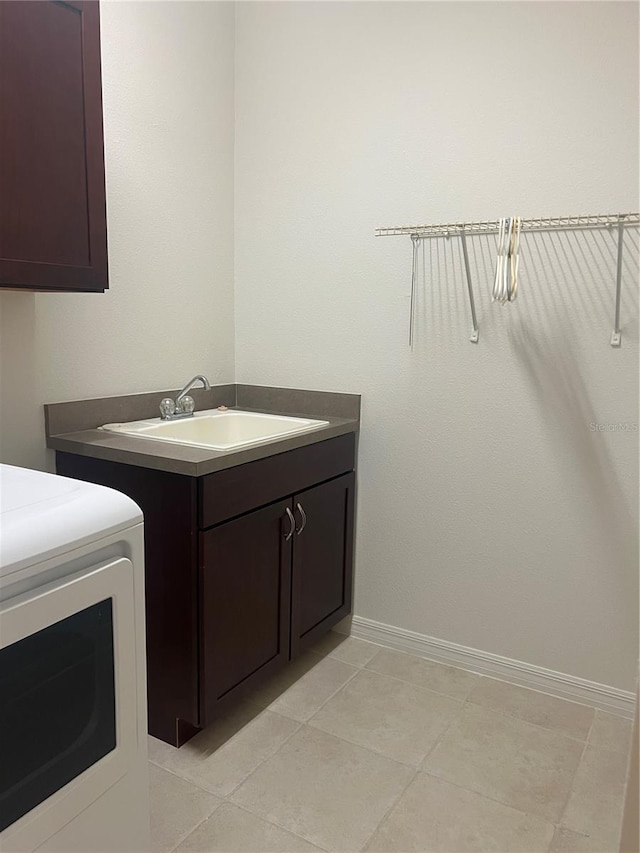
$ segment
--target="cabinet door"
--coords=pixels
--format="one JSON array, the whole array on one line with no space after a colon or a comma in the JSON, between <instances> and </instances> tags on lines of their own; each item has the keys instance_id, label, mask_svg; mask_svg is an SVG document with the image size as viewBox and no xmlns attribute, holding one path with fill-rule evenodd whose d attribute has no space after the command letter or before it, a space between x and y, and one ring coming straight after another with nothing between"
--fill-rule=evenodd
<instances>
[{"instance_id":1,"label":"cabinet door","mask_svg":"<svg viewBox=\"0 0 640 853\"><path fill-rule=\"evenodd\" d=\"M213 719L216 704L234 693L238 693L288 659L290 598L292 524L287 513L291 508L290 499L267 506L201 533L200 584L201 667L201 726Z\"/></svg>"},{"instance_id":2,"label":"cabinet door","mask_svg":"<svg viewBox=\"0 0 640 853\"><path fill-rule=\"evenodd\" d=\"M354 474L350 473L295 495L294 500L294 511L297 522L293 551L291 642L291 656L293 657L350 612L352 595L354 481Z\"/></svg>"},{"instance_id":3,"label":"cabinet door","mask_svg":"<svg viewBox=\"0 0 640 853\"><path fill-rule=\"evenodd\" d=\"M1 0L0 13L0 287L52 290L102 291L108 286L100 57L99 6L95 0L31 0Z\"/></svg>"}]
</instances>

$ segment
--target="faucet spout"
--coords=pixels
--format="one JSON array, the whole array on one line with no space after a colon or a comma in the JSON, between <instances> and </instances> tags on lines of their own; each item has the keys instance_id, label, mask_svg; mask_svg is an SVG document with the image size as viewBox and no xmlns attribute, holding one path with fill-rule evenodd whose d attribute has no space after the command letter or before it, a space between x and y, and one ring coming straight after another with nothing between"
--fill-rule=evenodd
<instances>
[{"instance_id":1,"label":"faucet spout","mask_svg":"<svg viewBox=\"0 0 640 853\"><path fill-rule=\"evenodd\" d=\"M180 410L180 404L183 398L187 395L189 391L199 383L200 383L205 390L210 390L210 384L206 377L200 374L193 377L184 387L175 398L176 408Z\"/></svg>"}]
</instances>

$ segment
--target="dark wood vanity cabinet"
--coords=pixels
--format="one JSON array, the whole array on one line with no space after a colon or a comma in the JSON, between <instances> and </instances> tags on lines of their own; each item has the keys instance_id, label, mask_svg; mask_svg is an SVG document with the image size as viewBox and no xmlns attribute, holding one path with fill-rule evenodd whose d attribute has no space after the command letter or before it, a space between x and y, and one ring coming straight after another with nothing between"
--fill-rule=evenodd
<instances>
[{"instance_id":1,"label":"dark wood vanity cabinet","mask_svg":"<svg viewBox=\"0 0 640 853\"><path fill-rule=\"evenodd\" d=\"M350 473L201 532L200 565L200 591L203 715L205 721L214 718L216 704L258 674L262 677L296 655L350 611L352 577L354 473Z\"/></svg>"},{"instance_id":2,"label":"dark wood vanity cabinet","mask_svg":"<svg viewBox=\"0 0 640 853\"><path fill-rule=\"evenodd\" d=\"M251 691L259 681L297 655L350 612L352 596L355 470L355 434L351 433L199 477L192 477L57 452L57 473L113 487L131 496L144 511L149 732L178 747L211 721L228 701Z\"/></svg>"},{"instance_id":3,"label":"dark wood vanity cabinet","mask_svg":"<svg viewBox=\"0 0 640 853\"><path fill-rule=\"evenodd\" d=\"M61 291L103 291L108 287L105 188L102 111L99 4L94 0L1 0L0 5L0 288Z\"/></svg>"}]
</instances>

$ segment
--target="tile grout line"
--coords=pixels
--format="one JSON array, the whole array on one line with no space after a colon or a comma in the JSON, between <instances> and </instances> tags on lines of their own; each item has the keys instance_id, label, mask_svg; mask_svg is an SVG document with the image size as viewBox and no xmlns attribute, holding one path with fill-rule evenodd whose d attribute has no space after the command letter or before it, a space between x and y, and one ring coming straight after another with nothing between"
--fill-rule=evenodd
<instances>
[{"instance_id":1,"label":"tile grout line","mask_svg":"<svg viewBox=\"0 0 640 853\"><path fill-rule=\"evenodd\" d=\"M518 812L546 822L554 827L554 835L556 828L560 826L560 821L563 815L570 796L573 790L573 782L586 747L586 742L583 746L580 758L576 765L576 769L572 777L572 783L569 790L565 804L560 812L560 816L557 821L552 820L545 816L525 811L485 793L463 785L438 774L432 770L426 769L424 765L428 758L434 751L449 729L455 721L455 718L451 720L422 761L418 771L438 780L454 786L462 790L468 791L476 795ZM472 704L466 700L462 704L459 715L467 704ZM501 714L501 716L512 716L505 714ZM546 728L541 730L548 731Z\"/></svg>"},{"instance_id":2,"label":"tile grout line","mask_svg":"<svg viewBox=\"0 0 640 853\"><path fill-rule=\"evenodd\" d=\"M231 799L238 791L258 770L263 764L271 758L275 758L282 748L307 724L306 721L294 720L290 717L285 718L292 721L290 722L298 723L298 726L294 732L284 741L280 745L277 749L261 761L251 772L247 774L241 782L228 794L223 798L228 802L238 805L235 800ZM252 814L256 814L256 817L262 817L262 815L258 815L245 806L245 811L249 811ZM275 714L280 713L277 711L273 711L270 713ZM279 829L286 829L282 825ZM284 714L280 714L281 718L285 716ZM274 824L277 826L280 824Z\"/></svg>"},{"instance_id":3,"label":"tile grout line","mask_svg":"<svg viewBox=\"0 0 640 853\"><path fill-rule=\"evenodd\" d=\"M588 746L590 737L595 721L595 708L594 713L580 756L573 774L572 775L571 782L568 793L558 819L558 827L563 826L562 821L564 817L574 790L575 782L579 769L581 765Z\"/></svg>"},{"instance_id":4,"label":"tile grout line","mask_svg":"<svg viewBox=\"0 0 640 853\"><path fill-rule=\"evenodd\" d=\"M466 701L467 697L473 689L473 687L463 696L455 696L450 693L445 693L417 683L414 681L409 681L390 674L385 672L380 672L366 666L361 669L375 675L379 675L383 677L387 677L404 684L408 684L419 689L424 690L435 695L440 696L462 702Z\"/></svg>"},{"instance_id":5,"label":"tile grout line","mask_svg":"<svg viewBox=\"0 0 640 853\"><path fill-rule=\"evenodd\" d=\"M357 664L352 661L346 660L337 656L333 656L333 652L326 656L329 657L333 660L336 660L342 663L356 667L361 670L366 669L368 665L373 659L377 655L375 655L364 663L362 664Z\"/></svg>"},{"instance_id":6,"label":"tile grout line","mask_svg":"<svg viewBox=\"0 0 640 853\"><path fill-rule=\"evenodd\" d=\"M585 743L579 760L572 778L572 784L560 817L558 821L557 828L565 828L574 833L588 837L593 838L597 841L608 845L609 843L592 834L587 832L582 829L575 829L562 823L564 817L568 807L571 796L574 791L576 778L588 748L600 752L615 754L617 751L594 746L590 741L591 734L595 723L595 712L591 726L589 730L588 739ZM622 814L620 814L618 822L618 844L620 838ZM623 802L619 807L621 813L623 807Z\"/></svg>"},{"instance_id":7,"label":"tile grout line","mask_svg":"<svg viewBox=\"0 0 640 853\"><path fill-rule=\"evenodd\" d=\"M597 707L585 701L580 701L576 698L567 698L550 693L544 690L508 681L495 675L474 671L433 658L424 657L409 651L381 644L380 651L362 668L369 668L369 664L383 651L391 652L444 668L465 673L476 679L481 679L496 682L544 696L573 705L600 711L623 720L631 719L611 709L609 710ZM401 681L406 681L398 676L388 675ZM360 640L376 646L371 640ZM467 696L474 690L473 686ZM430 688L423 688L436 692ZM353 639L362 639L357 636ZM389 673L377 673L385 675ZM416 682L405 682L414 684ZM451 695L444 693L440 695Z\"/></svg>"},{"instance_id":8,"label":"tile grout line","mask_svg":"<svg viewBox=\"0 0 640 853\"><path fill-rule=\"evenodd\" d=\"M589 743L589 739L595 720L596 709L591 706L584 706L592 708L594 713L586 736L584 741L556 731L521 719L512 715L498 711L494 712L503 716L510 717L540 730L550 732L564 737L573 742L582 743L582 748L579 759L571 776L571 782L563 805L560 811L557 821L547 821L554 825L554 830L563 827L562 821L574 788L575 780L580 766ZM483 706L475 705L486 710L494 710L492 709L487 709ZM477 704L468 700L468 704ZM550 845L554 842L552 838Z\"/></svg>"},{"instance_id":9,"label":"tile grout line","mask_svg":"<svg viewBox=\"0 0 640 853\"><path fill-rule=\"evenodd\" d=\"M327 703L337 696L341 691L345 689L358 674L365 670L366 665L358 666L351 664L346 664L354 667L355 671L344 684L343 684L326 699L307 720L303 721L287 740L281 744L278 748L269 758L274 757L286 743L306 725L311 727L318 731L335 738L337 740L342 741L372 754L378 757L382 757L394 762L399 765L405 767L414 771L409 780L392 804L377 824L372 832L360 849L362 850L369 842L386 816L395 806L416 776L419 771L419 767L415 767L412 765L408 765L403 762L393 759L388 756L361 745L353 742L343 737L339 737L316 727L311 722L313 719ZM225 797L225 801L238 805L234 800L229 799L238 789L244 783L258 770L257 766L234 790L231 794L228 795L229 798ZM264 819L263 815L259 815L253 812L247 806L243 806L247 812L259 818ZM291 831L269 820L268 822L284 831ZM310 843L315 844L312 840L299 835L297 836ZM272 711L272 713L280 713L277 711ZM264 710L270 710L269 706ZM332 660L339 660L333 657ZM345 663L343 660L338 662ZM330 654L325 656L329 658ZM283 713L281 716L285 716ZM292 834L297 835L297 833Z\"/></svg>"},{"instance_id":10,"label":"tile grout line","mask_svg":"<svg viewBox=\"0 0 640 853\"><path fill-rule=\"evenodd\" d=\"M273 752L263 758L249 773L227 794L222 798L226 801L231 802L230 798L232 797L241 785L268 760L276 755L281 748L300 731L304 724L297 721L291 721L298 723L295 729L279 745ZM278 712L270 712L274 714Z\"/></svg>"},{"instance_id":11,"label":"tile grout line","mask_svg":"<svg viewBox=\"0 0 640 853\"><path fill-rule=\"evenodd\" d=\"M182 836L176 844L171 848L170 853L174 853L175 850L201 825L206 821L219 809L223 802L223 799L217 798L221 800L215 805L213 810Z\"/></svg>"},{"instance_id":12,"label":"tile grout line","mask_svg":"<svg viewBox=\"0 0 640 853\"><path fill-rule=\"evenodd\" d=\"M561 825L549 817L537 813L521 809L511 804L470 787L463 785L437 773L433 770L428 770L421 767L418 772L437 780L492 802L523 815L530 817L548 824L555 829Z\"/></svg>"},{"instance_id":13,"label":"tile grout line","mask_svg":"<svg viewBox=\"0 0 640 853\"><path fill-rule=\"evenodd\" d=\"M284 828L272 820L263 815L259 815L243 804L236 803L229 800L224 801L240 809L251 816L259 819L279 830L290 834L297 838L318 848L326 853L332 853L327 848L316 842L300 834L289 829Z\"/></svg>"},{"instance_id":14,"label":"tile grout line","mask_svg":"<svg viewBox=\"0 0 640 853\"><path fill-rule=\"evenodd\" d=\"M409 681L398 676L383 672L373 669L370 665L382 651L392 652L447 669L454 670L458 672L462 672L470 676L474 680L485 677L480 675L458 667L451 666L435 661L419 657L408 652L390 648L385 646L381 646L379 651L365 664L361 668L364 670L389 677L402 682L413 685L437 694L458 700L463 701L470 695L476 685L472 684L464 698L439 691L424 686L413 681Z\"/></svg>"},{"instance_id":15,"label":"tile grout line","mask_svg":"<svg viewBox=\"0 0 640 853\"><path fill-rule=\"evenodd\" d=\"M339 634L332 629L329 633L333 633L344 638L343 640L336 645L328 654L328 656L333 656L334 652L340 649L344 644L349 639L357 643L363 644L365 646L370 646L375 649L375 650L368 660L361 664L353 664L362 669L369 663L386 647L378 645L369 641L354 637L350 634L346 635ZM343 662L350 663L350 661L343 661ZM335 658L340 660L340 658Z\"/></svg>"},{"instance_id":16,"label":"tile grout line","mask_svg":"<svg viewBox=\"0 0 640 853\"><path fill-rule=\"evenodd\" d=\"M481 678L486 677L460 668L418 657L409 653L383 646L379 646L377 651L365 664L355 664L333 656L333 651L325 656L349 665L357 667L360 671L364 671L391 678L402 683L410 685L434 694L458 701L462 702L466 701L476 685L472 684L464 696L454 696L449 693L445 693L412 681L409 681L398 676L376 670L369 666L382 651L391 651L444 668L463 672L471 676L474 681ZM370 641L360 640L354 637L354 639L367 643ZM351 639L351 634L346 636ZM371 645L377 644L369 643Z\"/></svg>"},{"instance_id":17,"label":"tile grout line","mask_svg":"<svg viewBox=\"0 0 640 853\"><path fill-rule=\"evenodd\" d=\"M187 776L184 776L174 770L169 769L149 758L148 761L155 766L198 788L208 794L217 798L222 802L228 800L243 783L266 761L273 756L303 727L304 723L288 718L284 718L293 723L297 723L296 727L277 748L274 752L267 755L227 794L214 793L200 783ZM204 760L207 761L214 757L217 751L228 744L249 725L258 717L248 723L241 729L233 735ZM277 713L270 710L270 713Z\"/></svg>"},{"instance_id":18,"label":"tile grout line","mask_svg":"<svg viewBox=\"0 0 640 853\"><path fill-rule=\"evenodd\" d=\"M636 704L634 693L605 685L594 685L604 688L604 697L597 706L580 694L570 691L565 694L563 687L561 693L555 693L553 684L541 684L537 681L529 681L520 673L531 674L532 666L535 677L540 667L492 654L485 651L468 647L460 647L468 658L470 652L472 661L464 662L458 657L449 658L451 643L438 638L421 635L415 635L421 648L405 645L404 636L416 633L380 623L354 614L353 618L360 621L352 628L357 633L348 635L390 651L469 673L477 676L546 695L556 699L591 708L597 708L605 713L633 722L633 710ZM399 632L403 637L403 642L388 637L384 641L360 633L375 625L385 630L385 634L395 635ZM487 663L496 657L501 661L507 662L509 670L515 670L516 681L506 671L487 668ZM549 674L561 678L552 678L552 682L567 683L575 688L574 677L547 670ZM423 646L425 639L429 648L439 648L441 651L425 652ZM474 665L479 668L470 668L478 658L481 663ZM586 682L587 692L593 692L589 686L590 682ZM542 678L546 671L542 667ZM371 626L361 625L361 621ZM445 652L440 648L444 644ZM578 678L579 683L585 681Z\"/></svg>"},{"instance_id":19,"label":"tile grout line","mask_svg":"<svg viewBox=\"0 0 640 853\"><path fill-rule=\"evenodd\" d=\"M531 722L513 714L480 704L468 698L463 701L463 705L468 705L505 717L519 721L536 729L556 735L577 743L586 744L586 740L566 734L566 733ZM596 710L593 706L583 706L591 709ZM589 729L589 733L593 724L593 719Z\"/></svg>"},{"instance_id":20,"label":"tile grout line","mask_svg":"<svg viewBox=\"0 0 640 853\"><path fill-rule=\"evenodd\" d=\"M458 708L451 719L444 728L431 747L423 757L417 767L414 768L414 772L408 782L383 815L370 835L360 849L364 850L380 827L384 821L388 817L421 771L422 765L428 756L436 746L449 728L462 707L462 703L460 703L460 708ZM360 748L368 749L366 746ZM372 749L368 751L374 752ZM412 765L404 765L410 767ZM388 758L390 756L383 756Z\"/></svg>"},{"instance_id":21,"label":"tile grout line","mask_svg":"<svg viewBox=\"0 0 640 853\"><path fill-rule=\"evenodd\" d=\"M603 853L609 853L610 843L593 834L589 834L583 831L572 829L563 825L560 823L554 823L554 839L557 831L565 830L574 834L588 839L601 844ZM551 846L553 843L553 837L549 847L547 853L551 853ZM618 850L616 846L616 850L611 850L610 853L618 853Z\"/></svg>"},{"instance_id":22,"label":"tile grout line","mask_svg":"<svg viewBox=\"0 0 640 853\"><path fill-rule=\"evenodd\" d=\"M272 709L271 705L264 710L269 710L273 713L277 713L282 716L300 723L302 725L308 724L313 717L330 701L335 697L361 672L361 668L354 667L355 672L342 684L320 705L313 712L309 717L301 721L296 718L290 717L280 711ZM300 681L296 681L291 687L295 686ZM278 697L274 702L278 701L282 697ZM314 670L310 670L307 672L311 672ZM352 665L345 664L345 665L352 666Z\"/></svg>"},{"instance_id":23,"label":"tile grout line","mask_svg":"<svg viewBox=\"0 0 640 853\"><path fill-rule=\"evenodd\" d=\"M568 793L557 820L553 820L545 816L521 809L487 794L453 781L425 768L424 764L428 757L435 749L439 741L445 736L446 732L456 720L451 720L448 726L441 734L423 760L417 772L419 772L463 790L468 791L474 794L520 813L545 822L554 827L554 836L556 830L564 828L581 835L594 838L597 842L608 843L589 833L563 826L562 822L569 800L574 789L575 779L588 746L592 746L588 740L584 740L582 750L574 771L572 775ZM595 721L595 712L587 736L589 738ZM521 721L545 731L549 730L521 720ZM567 738L575 742L581 742L576 739ZM501 716L513 716L506 714L501 714ZM554 842L552 837L550 845ZM463 705L467 704L466 700Z\"/></svg>"},{"instance_id":24,"label":"tile grout line","mask_svg":"<svg viewBox=\"0 0 640 853\"><path fill-rule=\"evenodd\" d=\"M191 779L180 775L148 759L150 763L151 763L163 770L170 773L181 780L193 785L211 796L215 797L219 802L216 803L213 810L182 837L175 846L171 848L171 853L173 853L186 839L218 810L224 802L242 808L238 803L233 802L230 798L235 792L258 767L274 755L276 751L262 759L258 765L239 783L233 789L228 795L221 796L210 791ZM278 749L282 746L297 733L304 724L300 723L295 729L278 748ZM224 746L232 740L237 735L244 729L241 729L221 745L218 749ZM254 816L263 819L262 816L255 815L254 813L245 808L244 811L248 811ZM261 716L265 709L254 719L254 720ZM208 757L210 758L215 756L215 751ZM276 827L288 832L282 827ZM253 720L246 724L249 725ZM271 821L267 821L268 823L272 823ZM275 823L271 825L277 826ZM296 833L292 833L293 835L297 835ZM301 838L303 836L296 836Z\"/></svg>"},{"instance_id":25,"label":"tile grout line","mask_svg":"<svg viewBox=\"0 0 640 853\"><path fill-rule=\"evenodd\" d=\"M301 721L271 709L271 706L277 699L265 707L260 707L260 712L229 738L225 741L204 760L208 760L215 756L216 752L228 744L249 725L267 712L275 714L296 724L296 727L277 748L274 752L264 757L229 793L224 795L216 794L206 788L201 784L188 777L182 775L174 769L170 769L148 757L148 762L179 779L193 785L211 796L215 797L220 801L215 807L214 812L222 802L228 802L234 805L239 805L231 798L242 785L268 760L276 755L282 747L298 733L302 727L308 723L310 719ZM339 662L352 667L354 671L347 681L334 691L311 716L313 716L328 702L344 688L361 671L363 667L340 661ZM179 841L172 851L188 837L203 821L200 821L190 832ZM319 658L318 663L323 660L330 656L315 655ZM300 678L284 691L282 695L289 689L300 681ZM290 831L276 824L272 824L285 831ZM318 664L317 663L307 672L311 672ZM245 808L245 811L255 814L249 810ZM261 818L263 816L254 815ZM337 660L335 657L331 660Z\"/></svg>"},{"instance_id":26,"label":"tile grout line","mask_svg":"<svg viewBox=\"0 0 640 853\"><path fill-rule=\"evenodd\" d=\"M591 737L595 723L597 713L597 709L594 709L594 713L592 721L587 735L586 742L587 744L591 745Z\"/></svg>"},{"instance_id":27,"label":"tile grout line","mask_svg":"<svg viewBox=\"0 0 640 853\"><path fill-rule=\"evenodd\" d=\"M366 845L371 839L384 819L395 806L401 797L418 774L420 772L419 768L405 763L357 743L318 728L314 726L310 726L314 729L324 734L369 753L374 756L391 761L400 766L413 771L409 780L395 799L392 804L375 827L370 836L368 836L365 843L358 849L363 850ZM240 804L231 798L241 785L249 779L258 768L257 766L234 790L234 791L223 799L223 801L241 807L248 813L265 821L282 830L290 833L318 847L328 853L332 853L315 841L293 832L289 829L267 818L263 815L253 811L250 807L245 804ZM298 728L269 758L274 757L281 748L302 728L311 724L309 720L299 724ZM346 683L343 687L347 687Z\"/></svg>"},{"instance_id":28,"label":"tile grout line","mask_svg":"<svg viewBox=\"0 0 640 853\"><path fill-rule=\"evenodd\" d=\"M467 704L520 721L541 730L550 732L580 743L586 742L581 738L569 735L556 729L546 727L523 719L513 714L484 705L474 701L470 697L474 689L475 685L471 687L464 697L458 696L453 696L449 693L444 693L422 685L385 673L372 669L366 665L362 669L375 674L391 678L405 684L408 684L433 694L461 702L464 706ZM583 705L579 703L569 703L572 704L580 704L580 707L584 707L593 710L595 715L596 707L589 705ZM491 680L497 680L490 677L477 675L478 678L487 678ZM531 690L532 693L547 695L539 691ZM593 721L591 722L589 730L590 732ZM472 676L477 674L470 673Z\"/></svg>"},{"instance_id":29,"label":"tile grout line","mask_svg":"<svg viewBox=\"0 0 640 853\"><path fill-rule=\"evenodd\" d=\"M545 823L551 826L555 829L559 825L552 820L539 814L521 809L489 795L485 793L481 793L475 789L467 787L459 783L438 775L434 772L423 769L419 769L418 773L429 777L437 781L445 783L460 790L474 795L480 798L496 804L515 812Z\"/></svg>"},{"instance_id":30,"label":"tile grout line","mask_svg":"<svg viewBox=\"0 0 640 853\"><path fill-rule=\"evenodd\" d=\"M301 721L287 716L276 710L271 710L271 705L264 709L276 714L298 724L294 732L283 741L273 753L261 761L259 765L250 772L234 789L230 794L226 795L225 799L232 797L238 789L243 784L257 771L259 767L269 759L275 757L280 750L306 725L309 725L311 720L324 706L349 684L352 679L356 677L360 669L356 668L356 672L342 685L324 701L308 719ZM310 673L313 670L309 670ZM295 684L299 682L294 682Z\"/></svg>"},{"instance_id":31,"label":"tile grout line","mask_svg":"<svg viewBox=\"0 0 640 853\"><path fill-rule=\"evenodd\" d=\"M148 758L148 762L158 768L189 784L190 784L202 791L222 801L224 798L217 794L215 794L190 778L184 776L172 769L170 769Z\"/></svg>"},{"instance_id":32,"label":"tile grout line","mask_svg":"<svg viewBox=\"0 0 640 853\"><path fill-rule=\"evenodd\" d=\"M419 765L414 765L406 762L375 749L370 746L365 746L342 735L337 735L313 724L313 719L331 699L335 698L342 690L344 690L355 676L354 676L346 683L311 716L304 724L309 726L330 736L362 749L364 749L376 756L385 758L396 763L414 770L418 772L427 757L435 747L454 721L455 717L460 713L464 704L464 700L456 700L443 694L437 694L457 702L458 706L453 712L453 717L446 724L443 730L437 737L434 743L420 760ZM402 683L408 684L419 689L425 689L409 682L402 681ZM360 671L364 671L363 667Z\"/></svg>"},{"instance_id":33,"label":"tile grout line","mask_svg":"<svg viewBox=\"0 0 640 853\"><path fill-rule=\"evenodd\" d=\"M418 768L419 772L422 769L427 759L434 751L456 720L458 719L464 708L464 701L460 705L460 706L444 728L431 747L423 757Z\"/></svg>"},{"instance_id":34,"label":"tile grout line","mask_svg":"<svg viewBox=\"0 0 640 853\"><path fill-rule=\"evenodd\" d=\"M386 758L404 766L412 768L416 766L401 761L386 754L352 741L345 737L336 735L323 729L313 724L313 720L328 703L335 698L355 679L358 674L366 671L384 677L384 673L378 673L372 670L366 669L366 664L358 668L358 671L321 705L317 709L302 725L308 725L317 730L357 747L367 750L373 754ZM416 688L424 690L428 693L436 693L411 682L407 682L401 679L393 679ZM465 701L443 694L437 693L436 695L459 702L460 706L455 712L457 714ZM451 720L445 728L445 730L450 726ZM443 733L436 740L437 743ZM424 761L425 756L420 762ZM426 753L428 755L431 750Z\"/></svg>"},{"instance_id":35,"label":"tile grout line","mask_svg":"<svg viewBox=\"0 0 640 853\"><path fill-rule=\"evenodd\" d=\"M337 735L329 731L323 729L309 721L304 724L312 728L316 731L355 747L364 750L377 757L385 759L406 768L418 772L420 769L420 765L411 764L397 758L392 757L385 753L376 750L370 746L365 746L342 735ZM431 748L427 754L431 751Z\"/></svg>"},{"instance_id":36,"label":"tile grout line","mask_svg":"<svg viewBox=\"0 0 640 853\"><path fill-rule=\"evenodd\" d=\"M321 655L310 649L303 654L317 658L313 665L304 671L281 691L275 698L270 700L267 704L262 704L256 699L255 704L260 707L262 712L269 710L276 701L290 689L298 683L307 675L314 670L320 662L328 657L328 655ZM258 694L268 686L270 679L268 679L257 687ZM271 678L275 678L286 673L287 669L286 667L277 671ZM302 656L297 660L302 660ZM289 665L293 664L290 660Z\"/></svg>"},{"instance_id":37,"label":"tile grout line","mask_svg":"<svg viewBox=\"0 0 640 853\"><path fill-rule=\"evenodd\" d=\"M364 851L382 824L391 813L404 795L417 776L419 771L417 768L410 778L406 785L402 789L396 798L394 798L390 806L384 813L379 822L375 826L371 834L366 839L363 844L359 847L359 851Z\"/></svg>"},{"instance_id":38,"label":"tile grout line","mask_svg":"<svg viewBox=\"0 0 640 853\"><path fill-rule=\"evenodd\" d=\"M196 759L197 763L204 763L214 756L221 749L238 735L252 723L262 717L266 709L256 706L259 710L258 714L251 718L225 740L218 745L213 751ZM150 757L147 750L147 759L149 763L199 787L211 794L212 792L202 787L199 783L195 782L189 778L181 775L177 770L168 768L157 760ZM188 741L180 747L176 747L147 733L147 738L151 737L160 742L163 746L174 750L177 755L191 742ZM199 730L198 734L202 734L207 728ZM188 750L183 753L188 754Z\"/></svg>"}]
</instances>

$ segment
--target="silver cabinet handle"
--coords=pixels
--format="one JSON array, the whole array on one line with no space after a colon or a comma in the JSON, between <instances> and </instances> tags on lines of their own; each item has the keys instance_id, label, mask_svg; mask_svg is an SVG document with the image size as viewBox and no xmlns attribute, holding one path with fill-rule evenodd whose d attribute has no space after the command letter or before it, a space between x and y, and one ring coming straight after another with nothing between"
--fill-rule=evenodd
<instances>
[{"instance_id":1,"label":"silver cabinet handle","mask_svg":"<svg viewBox=\"0 0 640 853\"><path fill-rule=\"evenodd\" d=\"M301 504L298 501L296 504L296 508L299 512L301 517L301 525L299 529L296 529L296 534L299 535L302 533L305 528L307 521L306 514Z\"/></svg>"},{"instance_id":2,"label":"silver cabinet handle","mask_svg":"<svg viewBox=\"0 0 640 853\"><path fill-rule=\"evenodd\" d=\"M296 529L296 525L294 517L289 507L286 507L286 512L290 525L289 531L285 535L285 541L287 541L291 538L293 534Z\"/></svg>"}]
</instances>

